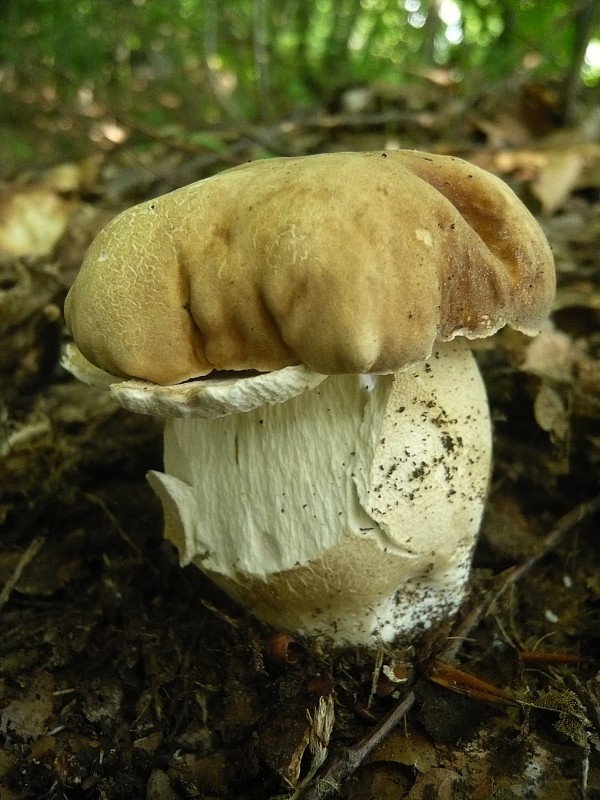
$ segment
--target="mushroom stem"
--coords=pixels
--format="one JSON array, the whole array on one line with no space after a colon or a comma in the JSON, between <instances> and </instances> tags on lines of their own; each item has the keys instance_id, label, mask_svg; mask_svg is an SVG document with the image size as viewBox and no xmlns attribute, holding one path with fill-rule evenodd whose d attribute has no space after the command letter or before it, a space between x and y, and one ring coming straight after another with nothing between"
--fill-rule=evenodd
<instances>
[{"instance_id":1,"label":"mushroom stem","mask_svg":"<svg viewBox=\"0 0 600 800\"><path fill-rule=\"evenodd\" d=\"M484 385L469 347L462 340L439 345L428 361L393 375L336 375L284 402L214 419L169 418L165 430L165 472L150 472L148 478L163 503L167 537L176 544L183 565L191 562L261 619L279 629L328 638L338 645L391 641L456 611L463 597L486 494L491 462L490 422Z\"/></svg>"}]
</instances>

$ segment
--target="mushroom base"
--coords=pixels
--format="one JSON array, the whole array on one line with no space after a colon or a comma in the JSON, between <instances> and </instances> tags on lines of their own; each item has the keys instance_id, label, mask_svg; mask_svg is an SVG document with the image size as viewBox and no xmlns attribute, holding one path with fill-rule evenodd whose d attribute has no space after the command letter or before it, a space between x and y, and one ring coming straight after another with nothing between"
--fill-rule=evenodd
<instances>
[{"instance_id":1,"label":"mushroom base","mask_svg":"<svg viewBox=\"0 0 600 800\"><path fill-rule=\"evenodd\" d=\"M183 564L192 562L262 620L279 629L305 635L327 637L336 645L372 644L408 634L456 611L462 600L486 495L491 459L491 435L485 390L475 362L464 341L442 344L427 362L392 376L329 376L318 386L282 403L216 419L168 419L165 431L165 473L151 472L148 479L164 504L166 536L176 544Z\"/></svg>"}]
</instances>

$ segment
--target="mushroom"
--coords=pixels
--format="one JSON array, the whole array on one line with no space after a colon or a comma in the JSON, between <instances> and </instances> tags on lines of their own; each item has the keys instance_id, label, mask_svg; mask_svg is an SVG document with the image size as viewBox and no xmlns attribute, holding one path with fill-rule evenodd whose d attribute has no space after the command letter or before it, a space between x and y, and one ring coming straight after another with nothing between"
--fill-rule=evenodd
<instances>
[{"instance_id":1,"label":"mushroom","mask_svg":"<svg viewBox=\"0 0 600 800\"><path fill-rule=\"evenodd\" d=\"M192 563L265 622L283 631L327 638L337 645L371 644L413 632L456 612L464 596L488 485L491 457L490 421L485 388L466 340L490 336L506 324L534 336L549 313L555 286L553 259L536 220L501 180L462 160L408 150L368 153L340 153L259 161L240 166L124 211L96 237L65 303L65 316L75 341L65 354L64 365L83 381L109 386L113 397L128 410L166 417L164 472L151 471L147 477L163 503L166 535L177 546L182 564Z\"/></svg>"}]
</instances>

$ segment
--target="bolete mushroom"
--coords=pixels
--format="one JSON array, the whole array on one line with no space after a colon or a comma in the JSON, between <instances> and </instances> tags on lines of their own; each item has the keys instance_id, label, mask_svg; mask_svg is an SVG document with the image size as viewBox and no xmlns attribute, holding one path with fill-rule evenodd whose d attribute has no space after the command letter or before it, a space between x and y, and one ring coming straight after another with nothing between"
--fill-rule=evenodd
<instances>
[{"instance_id":1,"label":"bolete mushroom","mask_svg":"<svg viewBox=\"0 0 600 800\"><path fill-rule=\"evenodd\" d=\"M192 562L261 619L285 631L330 638L336 644L369 644L409 633L457 610L464 593L487 490L491 456L490 420L484 386L465 339L490 336L506 324L533 336L547 317L555 290L552 253L535 219L501 180L459 159L404 150L371 153L340 153L259 161L238 167L136 206L117 217L94 241L66 301L65 314L76 343L65 357L65 366L84 381L109 384L112 395L127 409L165 417L165 471L147 476L164 504L166 536L176 544L183 564Z\"/></svg>"}]
</instances>

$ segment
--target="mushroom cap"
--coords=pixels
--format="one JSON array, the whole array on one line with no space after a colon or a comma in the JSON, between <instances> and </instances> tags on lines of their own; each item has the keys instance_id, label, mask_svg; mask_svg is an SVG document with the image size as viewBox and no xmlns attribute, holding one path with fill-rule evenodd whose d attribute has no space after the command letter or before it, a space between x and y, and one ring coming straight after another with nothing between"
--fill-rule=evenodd
<instances>
[{"instance_id":1,"label":"mushroom cap","mask_svg":"<svg viewBox=\"0 0 600 800\"><path fill-rule=\"evenodd\" d=\"M258 161L237 167L126 210L95 238L66 301L65 316L78 348L89 361L110 373L168 385L219 371L272 371L301 363L319 373L393 373L430 356L436 341L489 336L507 324L530 335L537 332L549 312L556 285L552 255L539 225L517 197L500 179L460 159L411 151L339 153Z\"/></svg>"}]
</instances>

